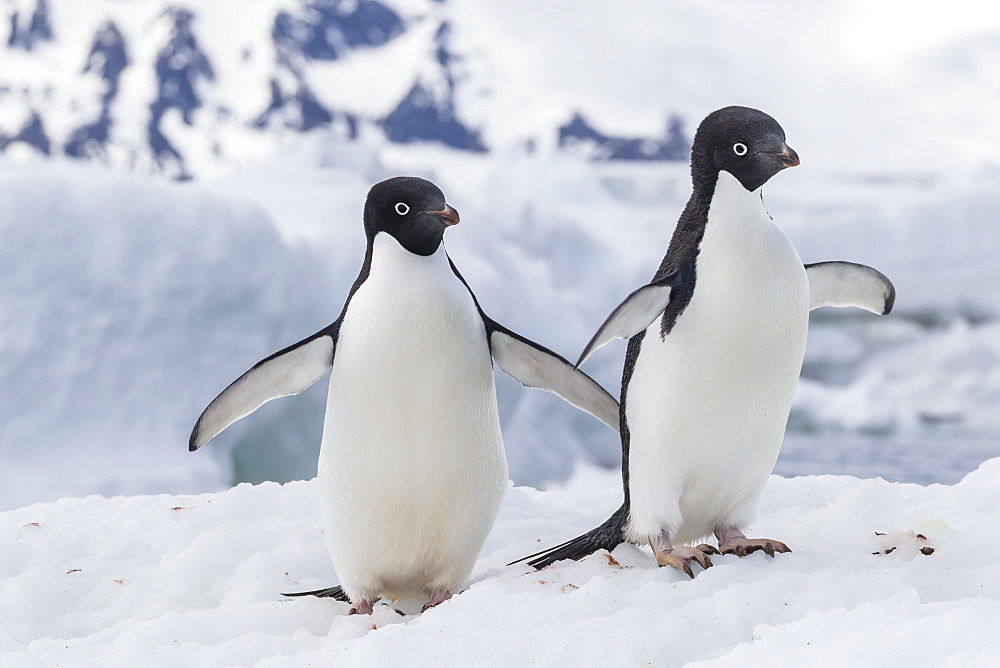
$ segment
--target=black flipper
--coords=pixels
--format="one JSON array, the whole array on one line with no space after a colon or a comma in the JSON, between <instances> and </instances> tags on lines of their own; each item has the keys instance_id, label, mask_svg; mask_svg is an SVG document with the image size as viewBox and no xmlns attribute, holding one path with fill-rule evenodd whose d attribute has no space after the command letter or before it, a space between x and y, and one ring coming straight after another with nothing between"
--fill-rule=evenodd
<instances>
[{"instance_id":1,"label":"black flipper","mask_svg":"<svg viewBox=\"0 0 1000 668\"><path fill-rule=\"evenodd\" d=\"M598 527L584 534L559 545L525 557L507 565L510 565L527 561L529 565L536 569L541 569L558 561L566 559L578 560L602 549L612 550L624 541L624 530L628 517L628 508L624 504L611 517Z\"/></svg>"},{"instance_id":2,"label":"black flipper","mask_svg":"<svg viewBox=\"0 0 1000 668\"><path fill-rule=\"evenodd\" d=\"M348 597L344 592L341 586L337 586L329 588L305 592L285 593L281 593L282 596L293 597L312 596L321 597L330 597L342 602L351 603Z\"/></svg>"}]
</instances>

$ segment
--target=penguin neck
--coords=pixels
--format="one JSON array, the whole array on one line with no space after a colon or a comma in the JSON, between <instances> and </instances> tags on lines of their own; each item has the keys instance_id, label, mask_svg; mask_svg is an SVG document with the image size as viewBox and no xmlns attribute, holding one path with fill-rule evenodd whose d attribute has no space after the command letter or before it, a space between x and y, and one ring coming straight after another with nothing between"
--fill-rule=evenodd
<instances>
[{"instance_id":1,"label":"penguin neck","mask_svg":"<svg viewBox=\"0 0 1000 668\"><path fill-rule=\"evenodd\" d=\"M686 266L693 277L693 264L697 258L709 219L709 210L714 202L725 201L726 207L751 209L758 208L763 211L760 188L754 191L747 191L735 176L728 172L692 162L693 188L692 193L675 227L667 253L654 276L654 280L660 280Z\"/></svg>"},{"instance_id":2,"label":"penguin neck","mask_svg":"<svg viewBox=\"0 0 1000 668\"><path fill-rule=\"evenodd\" d=\"M742 184L737 177L726 171L719 171L710 196L707 202L715 206L728 206L749 209L763 209L762 196L762 186L752 191L747 190Z\"/></svg>"},{"instance_id":3,"label":"penguin neck","mask_svg":"<svg viewBox=\"0 0 1000 668\"><path fill-rule=\"evenodd\" d=\"M428 254L415 253L407 249L393 236L385 232L379 232L369 239L369 252L374 264L380 264L390 263L401 268L417 271L440 271L444 269L450 271L450 262L442 239L436 249Z\"/></svg>"},{"instance_id":4,"label":"penguin neck","mask_svg":"<svg viewBox=\"0 0 1000 668\"><path fill-rule=\"evenodd\" d=\"M696 183L687 208L691 209L690 215L682 216L678 229L682 222L688 227L696 229L700 237L704 235L705 228L710 224L710 220L717 221L712 225L717 225L721 221L739 224L746 220L766 216L762 201L761 186L752 191L747 190L737 177L726 171L718 170L710 183Z\"/></svg>"},{"instance_id":5,"label":"penguin neck","mask_svg":"<svg viewBox=\"0 0 1000 668\"><path fill-rule=\"evenodd\" d=\"M715 169L708 173L695 172L691 199L703 204L706 209L718 196L736 200L745 198L747 202L755 201L760 202L762 197L761 192L762 186L752 191L746 189L737 177L727 171Z\"/></svg>"},{"instance_id":6,"label":"penguin neck","mask_svg":"<svg viewBox=\"0 0 1000 668\"><path fill-rule=\"evenodd\" d=\"M366 251L360 272L349 291L348 296L341 313L342 318L346 313L349 303L357 291L371 276L373 263L385 264L387 260L391 262L394 257L399 257L404 266L413 266L419 270L432 268L438 270L444 269L451 270L450 260L445 249L443 239L435 251L428 255L423 255L412 253L405 248L393 237L389 234L384 232L378 232L367 235Z\"/></svg>"}]
</instances>

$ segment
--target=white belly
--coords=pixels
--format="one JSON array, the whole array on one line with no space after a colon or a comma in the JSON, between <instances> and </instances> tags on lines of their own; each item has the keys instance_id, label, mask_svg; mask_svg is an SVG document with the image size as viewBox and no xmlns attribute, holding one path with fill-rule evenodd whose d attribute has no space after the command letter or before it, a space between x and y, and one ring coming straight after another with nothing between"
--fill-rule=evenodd
<instances>
[{"instance_id":1,"label":"white belly","mask_svg":"<svg viewBox=\"0 0 1000 668\"><path fill-rule=\"evenodd\" d=\"M406 252L392 237L383 233L375 238L370 276L355 293L341 327L333 366L318 473L324 496L325 526L331 557L342 585L352 600L425 594L437 588L455 591L468 576L494 520L508 477L497 412L493 372L483 322L468 290L451 271L443 246L433 256L423 257Z\"/></svg>"},{"instance_id":2,"label":"white belly","mask_svg":"<svg viewBox=\"0 0 1000 668\"><path fill-rule=\"evenodd\" d=\"M627 393L626 414L631 437L629 462L631 505L628 538L643 543L666 529L675 544L695 541L719 526L744 527L755 518L758 500L778 455L806 344L809 301L808 279L795 248L770 221L757 194L746 192L734 177L721 172L696 266L696 281L692 299L664 341L660 336L661 317L647 328Z\"/></svg>"}]
</instances>

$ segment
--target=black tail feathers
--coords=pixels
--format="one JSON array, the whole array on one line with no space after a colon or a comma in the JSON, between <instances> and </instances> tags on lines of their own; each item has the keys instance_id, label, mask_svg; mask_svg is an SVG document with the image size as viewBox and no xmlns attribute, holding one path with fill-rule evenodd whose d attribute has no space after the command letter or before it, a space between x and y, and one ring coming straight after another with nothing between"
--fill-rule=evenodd
<instances>
[{"instance_id":1,"label":"black tail feathers","mask_svg":"<svg viewBox=\"0 0 1000 668\"><path fill-rule=\"evenodd\" d=\"M584 534L559 545L525 557L507 565L526 561L537 570L545 567L557 561L567 559L578 560L601 549L611 550L624 541L624 530L628 517L628 508L623 504L611 517L598 527Z\"/></svg>"},{"instance_id":2,"label":"black tail feathers","mask_svg":"<svg viewBox=\"0 0 1000 668\"><path fill-rule=\"evenodd\" d=\"M329 588L304 592L286 593L282 593L281 596L296 597L307 596L326 597L330 597L342 602L350 602L349 598L344 592L341 586L337 586Z\"/></svg>"}]
</instances>

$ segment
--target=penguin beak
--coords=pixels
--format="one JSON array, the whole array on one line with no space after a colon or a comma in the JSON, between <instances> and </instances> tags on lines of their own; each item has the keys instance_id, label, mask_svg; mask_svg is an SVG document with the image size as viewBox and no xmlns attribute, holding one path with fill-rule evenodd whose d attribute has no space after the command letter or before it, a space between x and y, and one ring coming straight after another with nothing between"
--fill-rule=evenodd
<instances>
[{"instance_id":1,"label":"penguin beak","mask_svg":"<svg viewBox=\"0 0 1000 668\"><path fill-rule=\"evenodd\" d=\"M460 221L459 212L446 204L444 209L437 211L426 211L424 212L436 216L442 220L446 225L450 226L458 224Z\"/></svg>"},{"instance_id":2,"label":"penguin beak","mask_svg":"<svg viewBox=\"0 0 1000 668\"><path fill-rule=\"evenodd\" d=\"M783 142L781 142L776 152L767 151L778 159L785 168L797 166L800 164L800 160L796 152Z\"/></svg>"}]
</instances>

